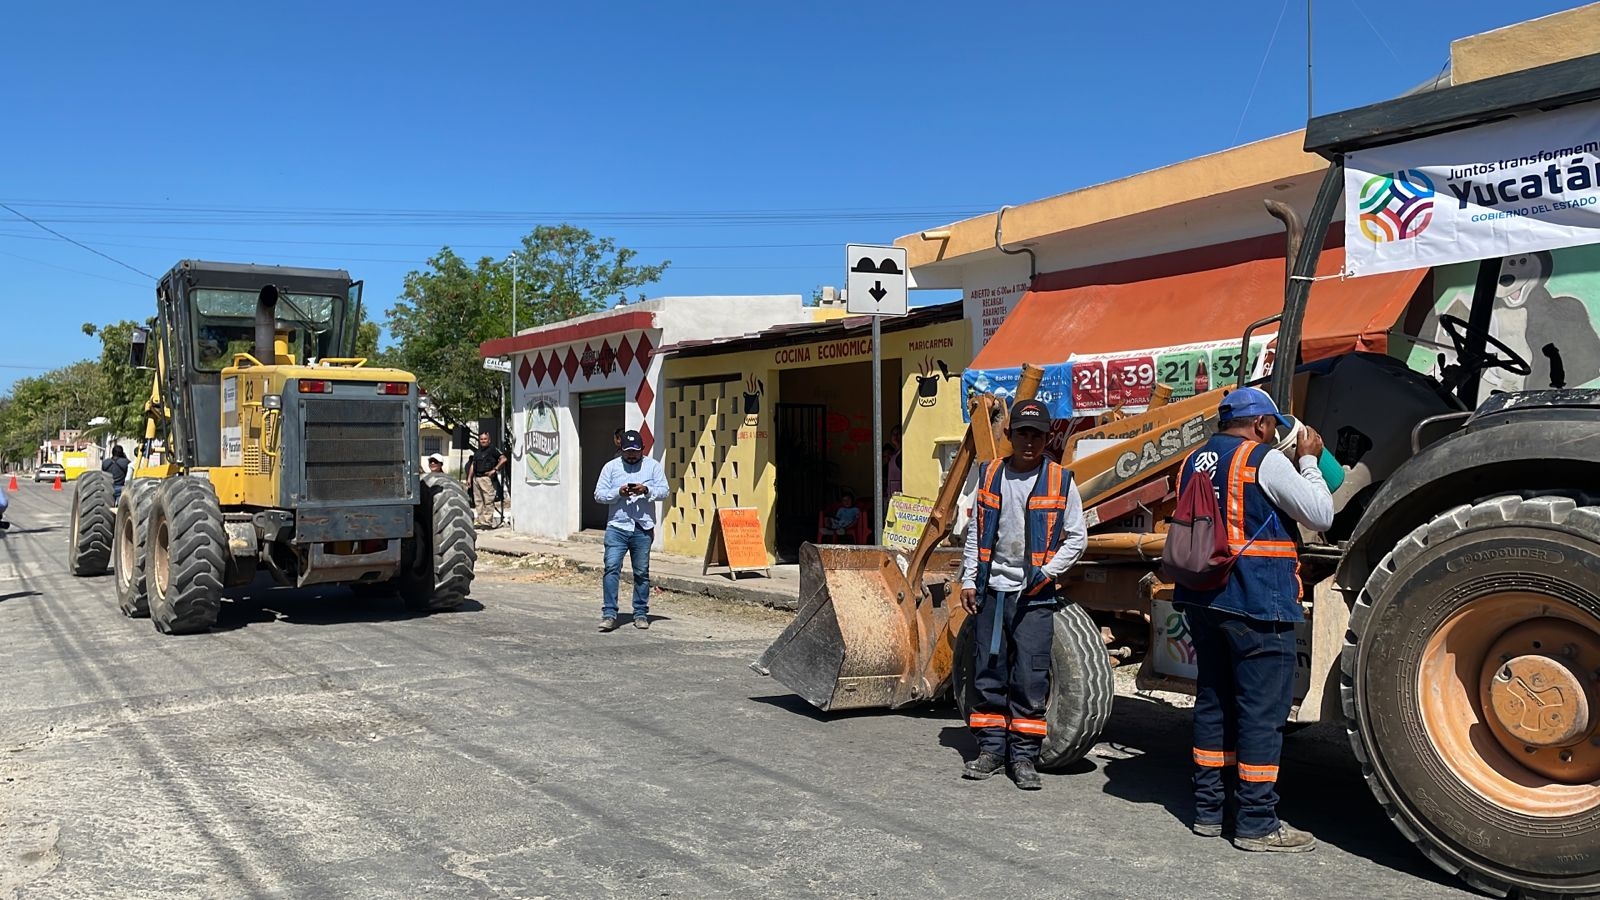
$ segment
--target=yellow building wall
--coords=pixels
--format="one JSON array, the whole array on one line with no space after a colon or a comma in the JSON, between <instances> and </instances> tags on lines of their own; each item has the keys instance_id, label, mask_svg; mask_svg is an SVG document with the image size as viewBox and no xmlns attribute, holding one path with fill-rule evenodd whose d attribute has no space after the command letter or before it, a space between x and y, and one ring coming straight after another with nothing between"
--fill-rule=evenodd
<instances>
[{"instance_id":1,"label":"yellow building wall","mask_svg":"<svg viewBox=\"0 0 1600 900\"><path fill-rule=\"evenodd\" d=\"M669 552L698 557L705 552L716 507L756 507L762 522L770 559L775 548L774 506L776 475L771 438L773 408L778 402L805 402L805 398L780 397L781 372L871 361L868 335L790 346L687 358L669 357L663 362L663 429L666 441L663 462L670 488L663 517L663 547ZM900 372L903 492L932 499L941 481L939 445L958 443L965 429L961 412L960 372L971 362L967 324L957 321L883 334L885 369L895 360ZM855 489L870 499L870 467L859 466L868 479ZM870 396L869 375L858 388ZM866 448L876 460L876 449Z\"/></svg>"}]
</instances>

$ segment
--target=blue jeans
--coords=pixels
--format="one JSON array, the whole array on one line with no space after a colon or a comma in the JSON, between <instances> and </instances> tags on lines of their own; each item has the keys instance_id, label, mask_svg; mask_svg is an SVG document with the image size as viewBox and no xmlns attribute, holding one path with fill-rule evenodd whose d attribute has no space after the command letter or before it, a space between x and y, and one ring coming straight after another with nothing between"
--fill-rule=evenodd
<instances>
[{"instance_id":1,"label":"blue jeans","mask_svg":"<svg viewBox=\"0 0 1600 900\"><path fill-rule=\"evenodd\" d=\"M617 616L618 589L623 558L625 554L630 555L634 582L632 604L635 619L648 616L649 576L649 559L654 532L637 529L627 531L614 527L607 527L604 538L604 562L602 618L613 618Z\"/></svg>"},{"instance_id":2,"label":"blue jeans","mask_svg":"<svg viewBox=\"0 0 1600 900\"><path fill-rule=\"evenodd\" d=\"M1276 783L1284 730L1293 700L1296 664L1296 637L1293 623L1263 621L1187 605L1184 610L1198 665L1194 713L1194 738L1196 823L1221 823L1226 799L1225 769L1238 766L1236 836L1259 837L1278 830Z\"/></svg>"}]
</instances>

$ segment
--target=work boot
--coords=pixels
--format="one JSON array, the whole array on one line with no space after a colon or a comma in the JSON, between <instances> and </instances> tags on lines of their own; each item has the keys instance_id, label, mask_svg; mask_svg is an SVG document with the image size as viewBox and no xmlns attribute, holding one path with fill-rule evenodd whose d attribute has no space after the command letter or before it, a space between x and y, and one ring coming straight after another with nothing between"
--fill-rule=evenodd
<instances>
[{"instance_id":1,"label":"work boot","mask_svg":"<svg viewBox=\"0 0 1600 900\"><path fill-rule=\"evenodd\" d=\"M1243 837L1237 836L1232 840L1235 847L1242 850L1256 852L1304 852L1314 850L1317 845L1316 839L1307 832L1292 827L1280 821L1279 827L1273 832L1258 837Z\"/></svg>"},{"instance_id":2,"label":"work boot","mask_svg":"<svg viewBox=\"0 0 1600 900\"><path fill-rule=\"evenodd\" d=\"M614 631L618 626L616 617L606 617L601 620L598 631L602 633L606 633Z\"/></svg>"},{"instance_id":3,"label":"work boot","mask_svg":"<svg viewBox=\"0 0 1600 900\"><path fill-rule=\"evenodd\" d=\"M648 616L639 616L634 618L634 624L637 629L646 630L650 627L650 621Z\"/></svg>"},{"instance_id":4,"label":"work boot","mask_svg":"<svg viewBox=\"0 0 1600 900\"><path fill-rule=\"evenodd\" d=\"M975 758L966 763L963 770L963 778L973 780L983 780L991 777L1005 766L1005 761L1001 756L984 750Z\"/></svg>"},{"instance_id":5,"label":"work boot","mask_svg":"<svg viewBox=\"0 0 1600 900\"><path fill-rule=\"evenodd\" d=\"M1026 758L1019 758L1011 761L1010 773L1013 780L1020 789L1029 791L1042 789L1042 784L1033 760Z\"/></svg>"}]
</instances>

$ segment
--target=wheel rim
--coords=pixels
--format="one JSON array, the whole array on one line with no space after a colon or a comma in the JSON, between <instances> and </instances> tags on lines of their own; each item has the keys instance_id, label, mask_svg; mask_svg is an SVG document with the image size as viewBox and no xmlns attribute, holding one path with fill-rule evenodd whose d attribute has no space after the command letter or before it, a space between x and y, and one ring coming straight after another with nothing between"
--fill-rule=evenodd
<instances>
[{"instance_id":1,"label":"wheel rim","mask_svg":"<svg viewBox=\"0 0 1600 900\"><path fill-rule=\"evenodd\" d=\"M155 532L152 536L153 542L151 548L153 553L151 571L146 574L153 583L154 595L165 598L169 588L169 543L170 529L165 516L161 516L156 525Z\"/></svg>"},{"instance_id":2,"label":"wheel rim","mask_svg":"<svg viewBox=\"0 0 1600 900\"><path fill-rule=\"evenodd\" d=\"M1423 651L1419 675L1421 716L1430 740L1444 765L1472 790L1499 806L1533 817L1565 817L1600 808L1600 621L1563 599L1533 592L1498 592L1473 599L1447 619L1430 638Z\"/></svg>"},{"instance_id":3,"label":"wheel rim","mask_svg":"<svg viewBox=\"0 0 1600 900\"><path fill-rule=\"evenodd\" d=\"M123 517L119 525L116 543L115 571L118 584L126 589L131 584L134 565L135 547L135 536L132 511L134 503L130 502L128 508L129 514Z\"/></svg>"}]
</instances>

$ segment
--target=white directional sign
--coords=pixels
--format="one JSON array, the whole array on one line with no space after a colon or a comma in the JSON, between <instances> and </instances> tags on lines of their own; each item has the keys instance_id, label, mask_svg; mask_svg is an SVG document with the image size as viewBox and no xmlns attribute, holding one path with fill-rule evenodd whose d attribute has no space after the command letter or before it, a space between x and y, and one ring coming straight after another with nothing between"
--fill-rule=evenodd
<instances>
[{"instance_id":1,"label":"white directional sign","mask_svg":"<svg viewBox=\"0 0 1600 900\"><path fill-rule=\"evenodd\" d=\"M512 366L511 362L508 358L500 357L486 357L483 361L483 369L504 373L508 373L512 371Z\"/></svg>"},{"instance_id":2,"label":"white directional sign","mask_svg":"<svg viewBox=\"0 0 1600 900\"><path fill-rule=\"evenodd\" d=\"M847 245L847 312L858 315L893 316L905 315L908 307L907 257L905 248L862 245Z\"/></svg>"}]
</instances>

